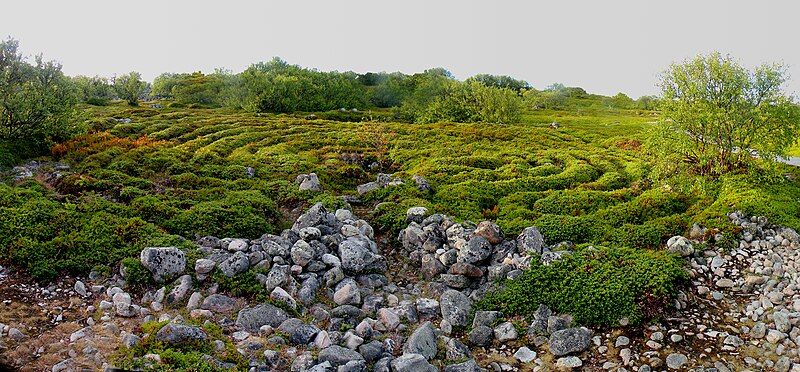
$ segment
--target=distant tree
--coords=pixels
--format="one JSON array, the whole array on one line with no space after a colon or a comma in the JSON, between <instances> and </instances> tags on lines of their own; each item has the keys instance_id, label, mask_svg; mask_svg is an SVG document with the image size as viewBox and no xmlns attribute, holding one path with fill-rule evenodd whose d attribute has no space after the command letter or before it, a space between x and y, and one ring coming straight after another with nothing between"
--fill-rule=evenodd
<instances>
[{"instance_id":1,"label":"distant tree","mask_svg":"<svg viewBox=\"0 0 800 372\"><path fill-rule=\"evenodd\" d=\"M151 93L152 97L157 98L173 98L173 94L172 90L175 85L177 85L182 78L188 74L168 73L163 73L155 78L152 85Z\"/></svg>"},{"instance_id":2,"label":"distant tree","mask_svg":"<svg viewBox=\"0 0 800 372\"><path fill-rule=\"evenodd\" d=\"M399 72L391 73L377 85L372 92L371 101L375 106L383 108L394 107L398 106L410 95L413 90L413 84L409 76Z\"/></svg>"},{"instance_id":3,"label":"distant tree","mask_svg":"<svg viewBox=\"0 0 800 372\"><path fill-rule=\"evenodd\" d=\"M518 120L521 110L521 100L514 90L507 88L499 88L487 86L477 81L458 82L454 81L449 84L441 95L431 100L417 115L416 121L422 123L449 121L454 122L476 122L499 123L510 123Z\"/></svg>"},{"instance_id":4,"label":"distant tree","mask_svg":"<svg viewBox=\"0 0 800 372\"><path fill-rule=\"evenodd\" d=\"M655 110L657 107L659 97L655 96L642 96L636 100L635 104L636 108L644 110Z\"/></svg>"},{"instance_id":5,"label":"distant tree","mask_svg":"<svg viewBox=\"0 0 800 372\"><path fill-rule=\"evenodd\" d=\"M715 176L744 169L753 162L754 154L763 159L774 159L778 156L784 155L789 146L795 142L800 125L800 111L792 98L781 89L787 80L786 68L777 64L764 64L751 71L739 65L733 58L715 52L678 64L671 65L662 75L660 84L663 98L660 104L663 120L649 139L648 148L667 164L685 164L691 170L700 174Z\"/></svg>"},{"instance_id":6,"label":"distant tree","mask_svg":"<svg viewBox=\"0 0 800 372\"><path fill-rule=\"evenodd\" d=\"M505 75L478 74L466 80L479 82L487 86L501 88L507 88L519 92L525 89L529 89L530 85L524 80L518 80Z\"/></svg>"},{"instance_id":7,"label":"distant tree","mask_svg":"<svg viewBox=\"0 0 800 372\"><path fill-rule=\"evenodd\" d=\"M220 77L214 74L205 75L201 72L196 72L191 74L185 74L180 77L172 88L172 95L176 101L185 104L195 104L203 106L221 106L220 94L223 88L223 82Z\"/></svg>"},{"instance_id":8,"label":"distant tree","mask_svg":"<svg viewBox=\"0 0 800 372\"><path fill-rule=\"evenodd\" d=\"M453 85L458 83L448 71L442 68L425 70L425 72L412 75L403 82L404 92L402 99L402 103L397 110L398 117L403 120L410 121L417 121L420 114L424 110L436 99L445 95Z\"/></svg>"},{"instance_id":9,"label":"distant tree","mask_svg":"<svg viewBox=\"0 0 800 372\"><path fill-rule=\"evenodd\" d=\"M349 72L323 72L302 68L295 65L290 65L277 57L270 61L257 63L252 65L239 75L239 84L243 91L242 107L252 111L267 112L324 111L341 108L363 108L367 106L369 99L366 88L358 82L356 74Z\"/></svg>"},{"instance_id":10,"label":"distant tree","mask_svg":"<svg viewBox=\"0 0 800 372\"><path fill-rule=\"evenodd\" d=\"M130 106L137 106L140 98L144 95L148 88L148 84L141 79L141 75L137 72L134 71L124 75L116 77L114 80L114 88L118 96L122 99L127 101Z\"/></svg>"},{"instance_id":11,"label":"distant tree","mask_svg":"<svg viewBox=\"0 0 800 372\"><path fill-rule=\"evenodd\" d=\"M78 97L81 102L87 103L93 105L105 105L116 97L116 94L114 89L106 78L97 76L93 77L81 76L72 77L72 81L77 89Z\"/></svg>"},{"instance_id":12,"label":"distant tree","mask_svg":"<svg viewBox=\"0 0 800 372\"><path fill-rule=\"evenodd\" d=\"M634 107L635 103L630 97L621 92L612 97L605 97L603 101L606 107L621 109L629 109Z\"/></svg>"},{"instance_id":13,"label":"distant tree","mask_svg":"<svg viewBox=\"0 0 800 372\"><path fill-rule=\"evenodd\" d=\"M563 85L557 84L559 85L552 85L543 91L539 91L534 89L527 90L523 94L524 99L535 109L549 109L554 110L565 109L569 98L569 91Z\"/></svg>"},{"instance_id":14,"label":"distant tree","mask_svg":"<svg viewBox=\"0 0 800 372\"><path fill-rule=\"evenodd\" d=\"M384 72L376 73L370 72L366 72L368 73L358 75L357 79L359 83L365 86L376 86L383 83L388 79L390 74Z\"/></svg>"},{"instance_id":15,"label":"distant tree","mask_svg":"<svg viewBox=\"0 0 800 372\"><path fill-rule=\"evenodd\" d=\"M75 128L71 125L76 101L76 92L69 78L65 77L61 70L61 65L55 62L43 60L41 56L36 56L34 64L28 63L18 50L19 42L10 38L0 42L0 141L5 140L31 142L41 145L46 145L54 141L65 139L74 132Z\"/></svg>"}]
</instances>

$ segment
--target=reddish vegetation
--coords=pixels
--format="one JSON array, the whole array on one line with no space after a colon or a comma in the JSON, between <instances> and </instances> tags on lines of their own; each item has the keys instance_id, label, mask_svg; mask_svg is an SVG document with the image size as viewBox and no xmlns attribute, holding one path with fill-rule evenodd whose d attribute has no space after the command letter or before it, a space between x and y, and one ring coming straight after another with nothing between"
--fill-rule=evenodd
<instances>
[{"instance_id":1,"label":"reddish vegetation","mask_svg":"<svg viewBox=\"0 0 800 372\"><path fill-rule=\"evenodd\" d=\"M138 138L134 139L122 137L116 137L106 131L102 132L94 133L79 136L72 140L53 146L51 153L55 156L62 156L69 153L90 154L98 153L108 149L116 147L128 150L143 147L156 147L165 145L169 143L168 141L158 140L154 140L146 136L142 136Z\"/></svg>"},{"instance_id":2,"label":"reddish vegetation","mask_svg":"<svg viewBox=\"0 0 800 372\"><path fill-rule=\"evenodd\" d=\"M626 150L637 151L640 149L642 144L641 141L630 139L624 139L626 140L621 140L617 142L616 146L619 148Z\"/></svg>"}]
</instances>

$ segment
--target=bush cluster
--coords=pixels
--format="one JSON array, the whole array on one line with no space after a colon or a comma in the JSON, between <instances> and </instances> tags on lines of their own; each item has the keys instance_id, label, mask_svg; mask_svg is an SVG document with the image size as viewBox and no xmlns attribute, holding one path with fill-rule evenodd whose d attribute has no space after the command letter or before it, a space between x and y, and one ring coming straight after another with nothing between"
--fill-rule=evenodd
<instances>
[{"instance_id":1,"label":"bush cluster","mask_svg":"<svg viewBox=\"0 0 800 372\"><path fill-rule=\"evenodd\" d=\"M615 326L624 318L632 325L657 317L676 293L676 287L689 277L682 267L681 259L663 251L601 247L586 247L548 266L534 260L530 269L513 281L507 281L501 289L490 294L478 304L479 308L500 310L507 316L519 315L531 317L541 303L560 313L571 314L578 324Z\"/></svg>"}]
</instances>

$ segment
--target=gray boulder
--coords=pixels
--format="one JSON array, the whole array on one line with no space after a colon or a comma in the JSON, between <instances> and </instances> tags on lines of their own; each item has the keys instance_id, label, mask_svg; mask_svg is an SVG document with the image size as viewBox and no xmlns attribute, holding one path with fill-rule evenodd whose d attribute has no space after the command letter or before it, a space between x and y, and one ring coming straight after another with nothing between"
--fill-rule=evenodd
<instances>
[{"instance_id":1,"label":"gray boulder","mask_svg":"<svg viewBox=\"0 0 800 372\"><path fill-rule=\"evenodd\" d=\"M549 349L551 353L557 357L560 357L568 354L581 352L587 349L590 344L590 331L585 328L582 327L578 328L570 328L553 332L549 339Z\"/></svg>"},{"instance_id":2,"label":"gray boulder","mask_svg":"<svg viewBox=\"0 0 800 372\"><path fill-rule=\"evenodd\" d=\"M485 238L481 236L474 236L469 240L467 244L458 251L458 261L473 264L480 262L486 259L491 255L492 249L491 243Z\"/></svg>"},{"instance_id":3,"label":"gray boulder","mask_svg":"<svg viewBox=\"0 0 800 372\"><path fill-rule=\"evenodd\" d=\"M278 327L289 318L285 311L270 304L260 304L260 305L245 308L239 311L235 324L240 327L250 332L258 332L261 326L265 325L269 325L274 328Z\"/></svg>"},{"instance_id":4,"label":"gray boulder","mask_svg":"<svg viewBox=\"0 0 800 372\"><path fill-rule=\"evenodd\" d=\"M363 361L364 359L362 355L353 350L336 345L332 345L319 351L318 360L321 363L328 362L335 367L346 365L349 361Z\"/></svg>"},{"instance_id":5,"label":"gray boulder","mask_svg":"<svg viewBox=\"0 0 800 372\"><path fill-rule=\"evenodd\" d=\"M508 321L501 324L494 328L494 334L496 339L500 342L504 342L514 340L518 338L518 333L513 323Z\"/></svg>"},{"instance_id":6,"label":"gray boulder","mask_svg":"<svg viewBox=\"0 0 800 372\"><path fill-rule=\"evenodd\" d=\"M207 338L205 331L198 327L179 324L175 324L169 323L161 328L156 334L155 340L170 345L178 345L195 342L204 342Z\"/></svg>"},{"instance_id":7,"label":"gray boulder","mask_svg":"<svg viewBox=\"0 0 800 372\"><path fill-rule=\"evenodd\" d=\"M299 186L299 191L323 191L321 184L318 177L315 173L311 173L307 174L302 174L298 175L295 181Z\"/></svg>"},{"instance_id":8,"label":"gray boulder","mask_svg":"<svg viewBox=\"0 0 800 372\"><path fill-rule=\"evenodd\" d=\"M373 252L368 241L361 239L352 237L342 241L339 245L338 250L339 256L342 262L342 268L349 273L356 275L364 273L385 272L387 268L387 264L384 257Z\"/></svg>"},{"instance_id":9,"label":"gray boulder","mask_svg":"<svg viewBox=\"0 0 800 372\"><path fill-rule=\"evenodd\" d=\"M273 290L277 287L282 287L289 282L290 278L290 267L287 265L274 265L270 270L266 276L263 275L259 277L265 287L267 291L271 292Z\"/></svg>"},{"instance_id":10,"label":"gray boulder","mask_svg":"<svg viewBox=\"0 0 800 372\"><path fill-rule=\"evenodd\" d=\"M483 372L483 369L476 363L474 359L469 360L461 363L453 364L449 365L444 368L444 372Z\"/></svg>"},{"instance_id":11,"label":"gray boulder","mask_svg":"<svg viewBox=\"0 0 800 372\"><path fill-rule=\"evenodd\" d=\"M431 187L428 181L423 177L419 175L415 175L411 178L415 183L419 191L427 192L431 190Z\"/></svg>"},{"instance_id":12,"label":"gray boulder","mask_svg":"<svg viewBox=\"0 0 800 372\"><path fill-rule=\"evenodd\" d=\"M529 252L534 253L541 254L544 248L544 242L543 237L539 230L535 227L526 227L518 236L516 240L519 253Z\"/></svg>"},{"instance_id":13,"label":"gray boulder","mask_svg":"<svg viewBox=\"0 0 800 372\"><path fill-rule=\"evenodd\" d=\"M316 326L308 324L302 324L294 329L290 334L290 340L293 344L300 345L308 345L315 337L320 330Z\"/></svg>"},{"instance_id":14,"label":"gray boulder","mask_svg":"<svg viewBox=\"0 0 800 372\"><path fill-rule=\"evenodd\" d=\"M424 356L417 354L405 354L392 360L391 363L392 371L397 372L438 372L438 369L429 363Z\"/></svg>"},{"instance_id":15,"label":"gray boulder","mask_svg":"<svg viewBox=\"0 0 800 372\"><path fill-rule=\"evenodd\" d=\"M233 311L236 306L236 301L232 298L219 294L212 294L205 298L202 303L201 308L207 310L220 313L225 313Z\"/></svg>"},{"instance_id":16,"label":"gray boulder","mask_svg":"<svg viewBox=\"0 0 800 372\"><path fill-rule=\"evenodd\" d=\"M140 254L140 258L141 264L151 272L153 279L157 282L164 282L184 272L186 265L186 257L184 253L176 247L149 247L142 250Z\"/></svg>"},{"instance_id":17,"label":"gray boulder","mask_svg":"<svg viewBox=\"0 0 800 372\"><path fill-rule=\"evenodd\" d=\"M473 328L469 335L469 342L474 345L482 347L489 346L493 338L493 331L491 327L483 325L478 326Z\"/></svg>"},{"instance_id":18,"label":"gray boulder","mask_svg":"<svg viewBox=\"0 0 800 372\"><path fill-rule=\"evenodd\" d=\"M291 248L291 258L295 265L299 265L304 267L308 265L314 257L314 249L306 241L302 240L298 240Z\"/></svg>"},{"instance_id":19,"label":"gray boulder","mask_svg":"<svg viewBox=\"0 0 800 372\"><path fill-rule=\"evenodd\" d=\"M438 350L437 345L435 332L433 327L430 322L425 322L416 329L409 337L404 347L404 353L419 354L430 360L436 356Z\"/></svg>"},{"instance_id":20,"label":"gray boulder","mask_svg":"<svg viewBox=\"0 0 800 372\"><path fill-rule=\"evenodd\" d=\"M381 188L381 186L379 183L372 181L374 182L370 182L363 184L357 186L357 191L359 195L362 195Z\"/></svg>"},{"instance_id":21,"label":"gray boulder","mask_svg":"<svg viewBox=\"0 0 800 372\"><path fill-rule=\"evenodd\" d=\"M175 281L174 286L170 293L166 297L166 302L169 304L173 304L178 303L188 296L191 291L193 284L192 277L187 274L182 276Z\"/></svg>"},{"instance_id":22,"label":"gray boulder","mask_svg":"<svg viewBox=\"0 0 800 372\"><path fill-rule=\"evenodd\" d=\"M298 218L292 227L292 230L298 232L304 228L309 227L315 227L319 225L326 225L328 222L328 214L322 203L316 203Z\"/></svg>"},{"instance_id":23,"label":"gray boulder","mask_svg":"<svg viewBox=\"0 0 800 372\"><path fill-rule=\"evenodd\" d=\"M446 290L441 296L439 302L443 321L448 322L450 326L457 327L463 327L468 325L468 316L472 309L472 301L467 296L460 292L455 290Z\"/></svg>"},{"instance_id":24,"label":"gray boulder","mask_svg":"<svg viewBox=\"0 0 800 372\"><path fill-rule=\"evenodd\" d=\"M223 274L228 277L232 277L238 274L245 272L249 269L249 260L248 256L244 252L238 251L224 261L219 264L218 267Z\"/></svg>"},{"instance_id":25,"label":"gray boulder","mask_svg":"<svg viewBox=\"0 0 800 372\"><path fill-rule=\"evenodd\" d=\"M421 223L425 218L428 213L428 209L424 207L418 206L420 207L413 207L408 209L406 213L406 222L412 222Z\"/></svg>"}]
</instances>

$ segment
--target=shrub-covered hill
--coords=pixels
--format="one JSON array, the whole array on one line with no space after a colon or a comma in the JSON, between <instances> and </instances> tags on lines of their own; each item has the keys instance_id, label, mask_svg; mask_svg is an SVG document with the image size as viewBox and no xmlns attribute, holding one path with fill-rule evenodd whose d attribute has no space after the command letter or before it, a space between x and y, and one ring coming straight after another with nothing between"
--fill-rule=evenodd
<instances>
[{"instance_id":1,"label":"shrub-covered hill","mask_svg":"<svg viewBox=\"0 0 800 372\"><path fill-rule=\"evenodd\" d=\"M35 277L48 278L62 270L85 272L97 265L104 266L137 254L143 246L170 244L197 234L254 238L285 226L285 212L303 202L341 203L336 195L355 194L357 185L374 180L377 173L394 173L407 181L404 185L384 188L360 197L365 203L394 202L380 205L373 216L377 226L395 232L403 226L407 207L422 205L463 220L496 219L506 233L517 234L521 228L537 224L550 244L563 240L652 248L696 221L722 220L723 213L734 207L748 209L748 213L770 215L778 222L796 227L798 189L793 183L775 186L775 181L743 182L748 175L730 176L715 184L685 181L678 185L655 185L648 179L649 167L638 147L643 128L656 119L654 112L603 109L579 104L565 111L537 110L526 113L523 124L416 124L368 121L306 120L303 115L264 115L217 109L154 108L111 105L103 107L82 107L90 133L52 148L53 157L72 165L71 172L54 183L28 181L14 186L0 185L0 239L1 255L28 267ZM325 192L299 192L294 180L299 173L317 172ZM434 189L429 192L418 191L410 177L416 174L424 176Z\"/></svg>"}]
</instances>

